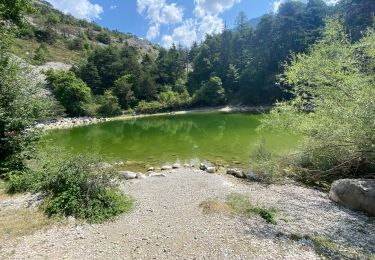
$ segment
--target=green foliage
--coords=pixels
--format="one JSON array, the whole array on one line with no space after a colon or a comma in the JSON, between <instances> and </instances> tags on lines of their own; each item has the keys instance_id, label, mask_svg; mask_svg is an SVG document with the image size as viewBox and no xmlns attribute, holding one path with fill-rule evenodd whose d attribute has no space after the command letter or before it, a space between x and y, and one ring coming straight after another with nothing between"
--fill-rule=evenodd
<instances>
[{"instance_id":1,"label":"green foliage","mask_svg":"<svg viewBox=\"0 0 375 260\"><path fill-rule=\"evenodd\" d=\"M97 34L96 39L98 41L104 44L109 44L111 43L111 39L110 35L106 32L101 32Z\"/></svg>"},{"instance_id":2,"label":"green foliage","mask_svg":"<svg viewBox=\"0 0 375 260\"><path fill-rule=\"evenodd\" d=\"M11 175L8 184L8 191L12 193L25 191L40 192L46 196L45 200L42 207L48 215L56 215L72 216L86 220L91 223L102 222L122 213L130 210L132 206L132 201L123 195L118 189L115 181L117 176L114 170L110 168L103 167L100 159L93 157L82 156L74 157L61 156L61 152L58 156L42 156L41 161L44 163L32 171L27 171L22 174Z\"/></svg>"},{"instance_id":3,"label":"green foliage","mask_svg":"<svg viewBox=\"0 0 375 260\"><path fill-rule=\"evenodd\" d=\"M167 85L168 86L164 86L164 90L158 94L156 101L147 102L143 100L139 102L135 109L139 113L152 113L171 110L175 109L184 108L188 107L191 103L191 98L189 94L186 89L183 93L174 92L171 87Z\"/></svg>"},{"instance_id":4,"label":"green foliage","mask_svg":"<svg viewBox=\"0 0 375 260\"><path fill-rule=\"evenodd\" d=\"M73 72L59 71L55 72L51 70L47 74L47 79L49 86L57 100L63 105L66 110L67 114L71 116L79 116L86 115L85 105L91 102L91 90L81 79L77 78Z\"/></svg>"},{"instance_id":5,"label":"green foliage","mask_svg":"<svg viewBox=\"0 0 375 260\"><path fill-rule=\"evenodd\" d=\"M111 90L106 90L108 91L105 91L104 95L98 97L99 101L98 113L103 116L113 116L121 114L121 109L120 107L118 97L114 96Z\"/></svg>"},{"instance_id":6,"label":"green foliage","mask_svg":"<svg viewBox=\"0 0 375 260\"><path fill-rule=\"evenodd\" d=\"M136 98L134 94L133 87L133 82L132 75L127 74L127 75L122 76L119 78L114 82L113 93L118 97L121 108L126 109L130 108L131 107L135 104Z\"/></svg>"},{"instance_id":7,"label":"green foliage","mask_svg":"<svg viewBox=\"0 0 375 260\"><path fill-rule=\"evenodd\" d=\"M29 0L15 0L11 1L7 0L1 0L0 3L0 20L6 21L18 26L22 27L25 23L24 15L31 13L33 9Z\"/></svg>"},{"instance_id":8,"label":"green foliage","mask_svg":"<svg viewBox=\"0 0 375 260\"><path fill-rule=\"evenodd\" d=\"M47 27L44 29L35 30L35 36L38 41L39 42L43 43L47 43L51 45L57 42L58 37L59 37L57 33L50 27Z\"/></svg>"},{"instance_id":9,"label":"green foliage","mask_svg":"<svg viewBox=\"0 0 375 260\"><path fill-rule=\"evenodd\" d=\"M49 113L49 109L52 104L52 100L45 96L45 91L42 87L42 83L37 79L27 66L13 59L2 58L1 62L0 71L0 161L0 174L10 171L24 168L24 159L29 158L32 154L32 144L37 140L39 135L37 131L25 131L29 128L37 121L47 117Z\"/></svg>"},{"instance_id":10,"label":"green foliage","mask_svg":"<svg viewBox=\"0 0 375 260\"><path fill-rule=\"evenodd\" d=\"M224 88L223 88L221 80L219 77L214 76L210 78L207 82L203 83L201 87L195 94L193 98L193 103L199 105L215 106L224 104L225 102Z\"/></svg>"},{"instance_id":11,"label":"green foliage","mask_svg":"<svg viewBox=\"0 0 375 260\"><path fill-rule=\"evenodd\" d=\"M45 63L47 59L48 49L45 43L42 43L35 52L33 59L34 60L36 64L40 65Z\"/></svg>"},{"instance_id":12,"label":"green foliage","mask_svg":"<svg viewBox=\"0 0 375 260\"><path fill-rule=\"evenodd\" d=\"M280 80L286 84L292 86L290 92L294 97L289 101L279 102L264 122L264 126L286 128L304 137L301 153L294 157L292 163L296 171L301 173L302 180L314 183L322 181L331 181L338 178L352 176L373 177L375 157L373 145L375 141L374 137L375 93L374 78L375 50L375 34L373 30L369 30L365 36L358 43L352 44L346 35L343 26L335 19L330 19L324 32L324 38L312 46L308 54L302 54L294 55L290 65L286 65L286 70Z\"/></svg>"},{"instance_id":13,"label":"green foliage","mask_svg":"<svg viewBox=\"0 0 375 260\"><path fill-rule=\"evenodd\" d=\"M277 223L275 219L275 210L273 209L269 209L258 207L254 207L246 197L240 194L231 194L226 198L226 202L236 213L241 214L246 216L250 216L254 214L256 214L265 219L268 223L276 225Z\"/></svg>"}]
</instances>

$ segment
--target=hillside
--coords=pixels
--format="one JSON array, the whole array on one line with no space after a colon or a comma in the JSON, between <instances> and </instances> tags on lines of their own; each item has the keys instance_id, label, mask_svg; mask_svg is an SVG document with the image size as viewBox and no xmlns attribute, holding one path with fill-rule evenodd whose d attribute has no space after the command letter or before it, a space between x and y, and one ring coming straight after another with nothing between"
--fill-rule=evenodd
<instances>
[{"instance_id":1,"label":"hillside","mask_svg":"<svg viewBox=\"0 0 375 260\"><path fill-rule=\"evenodd\" d=\"M94 23L83 20L77 19L70 15L65 14L55 9L48 2L36 0L33 3L35 10L32 14L27 17L28 25L19 32L12 50L16 55L21 57L33 64L40 65L46 62L61 62L67 64L73 64L87 58L88 52L97 46L115 45L120 47L126 44L133 46L142 53L151 53L157 49L149 42L132 35L106 29Z\"/></svg>"}]
</instances>

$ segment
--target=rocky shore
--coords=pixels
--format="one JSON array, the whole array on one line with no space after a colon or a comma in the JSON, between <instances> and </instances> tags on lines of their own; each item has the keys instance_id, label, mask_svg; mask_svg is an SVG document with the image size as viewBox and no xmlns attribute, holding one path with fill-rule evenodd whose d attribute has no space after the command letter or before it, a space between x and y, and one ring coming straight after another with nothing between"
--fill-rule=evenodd
<instances>
[{"instance_id":1,"label":"rocky shore","mask_svg":"<svg viewBox=\"0 0 375 260\"><path fill-rule=\"evenodd\" d=\"M36 124L34 127L38 129L50 130L57 129L64 129L81 126L94 124L111 121L126 120L147 117L153 116L172 115L178 115L190 113L207 112L250 112L257 113L266 111L270 109L269 107L255 107L229 106L224 107L210 108L200 108L188 110L169 112L150 114L137 114L135 113L113 117L106 118L86 117L62 118L48 121Z\"/></svg>"}]
</instances>

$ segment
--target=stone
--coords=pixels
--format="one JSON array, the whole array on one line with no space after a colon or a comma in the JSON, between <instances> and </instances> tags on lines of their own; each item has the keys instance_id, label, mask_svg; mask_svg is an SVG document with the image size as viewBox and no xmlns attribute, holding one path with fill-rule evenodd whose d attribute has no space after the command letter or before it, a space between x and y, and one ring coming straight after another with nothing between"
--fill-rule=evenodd
<instances>
[{"instance_id":1,"label":"stone","mask_svg":"<svg viewBox=\"0 0 375 260\"><path fill-rule=\"evenodd\" d=\"M352 209L367 212L370 216L375 216L375 179L342 179L336 181L332 184L331 189L329 195L330 199L347 207Z\"/></svg>"},{"instance_id":2,"label":"stone","mask_svg":"<svg viewBox=\"0 0 375 260\"><path fill-rule=\"evenodd\" d=\"M172 168L173 167L169 165L165 165L163 166L162 166L161 170L163 171L167 170L171 170Z\"/></svg>"},{"instance_id":3,"label":"stone","mask_svg":"<svg viewBox=\"0 0 375 260\"><path fill-rule=\"evenodd\" d=\"M216 171L216 167L207 167L206 170L207 173L215 173Z\"/></svg>"},{"instance_id":4,"label":"stone","mask_svg":"<svg viewBox=\"0 0 375 260\"><path fill-rule=\"evenodd\" d=\"M149 167L147 170L147 172L152 172L156 169L153 167Z\"/></svg>"},{"instance_id":5,"label":"stone","mask_svg":"<svg viewBox=\"0 0 375 260\"><path fill-rule=\"evenodd\" d=\"M204 172L207 168L207 166L205 164L201 163L199 167L201 171L202 169Z\"/></svg>"},{"instance_id":6,"label":"stone","mask_svg":"<svg viewBox=\"0 0 375 260\"><path fill-rule=\"evenodd\" d=\"M139 173L137 173L136 176L137 179L146 179L147 178L146 175Z\"/></svg>"},{"instance_id":7,"label":"stone","mask_svg":"<svg viewBox=\"0 0 375 260\"><path fill-rule=\"evenodd\" d=\"M247 176L243 173L244 172L236 168L231 168L233 169L229 168L231 169L227 169L227 174L233 175L234 176L238 178L244 178Z\"/></svg>"},{"instance_id":8,"label":"stone","mask_svg":"<svg viewBox=\"0 0 375 260\"><path fill-rule=\"evenodd\" d=\"M256 181L260 180L259 179L257 175L252 171L251 170L249 171L248 172L246 177L251 180Z\"/></svg>"},{"instance_id":9,"label":"stone","mask_svg":"<svg viewBox=\"0 0 375 260\"><path fill-rule=\"evenodd\" d=\"M187 168L191 166L189 164L185 164L184 163L183 167Z\"/></svg>"},{"instance_id":10,"label":"stone","mask_svg":"<svg viewBox=\"0 0 375 260\"><path fill-rule=\"evenodd\" d=\"M137 178L137 173L132 172L128 171L120 171L119 173L121 177L125 179L125 180L129 180Z\"/></svg>"},{"instance_id":11,"label":"stone","mask_svg":"<svg viewBox=\"0 0 375 260\"><path fill-rule=\"evenodd\" d=\"M35 128L40 129L45 128L46 125L41 123L36 125L35 124Z\"/></svg>"},{"instance_id":12,"label":"stone","mask_svg":"<svg viewBox=\"0 0 375 260\"><path fill-rule=\"evenodd\" d=\"M172 165L172 168L175 169L181 168L181 165L178 163L176 163Z\"/></svg>"}]
</instances>

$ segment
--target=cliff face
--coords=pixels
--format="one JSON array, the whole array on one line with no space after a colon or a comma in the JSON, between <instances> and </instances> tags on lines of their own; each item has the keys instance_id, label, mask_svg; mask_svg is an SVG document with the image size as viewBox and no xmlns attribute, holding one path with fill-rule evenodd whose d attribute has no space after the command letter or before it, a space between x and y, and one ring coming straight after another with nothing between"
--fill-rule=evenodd
<instances>
[{"instance_id":1,"label":"cliff face","mask_svg":"<svg viewBox=\"0 0 375 260\"><path fill-rule=\"evenodd\" d=\"M36 0L34 2L35 12L27 18L28 25L19 32L14 46L13 51L16 55L35 65L41 65L47 62L61 62L67 64L73 64L84 60L87 56L88 52L96 47L110 44L119 46L127 44L136 48L142 53L156 53L157 47L147 41L130 34L126 34L116 31L112 31L102 27L92 22L75 18L73 16L65 14L53 8L48 2Z\"/></svg>"}]
</instances>

